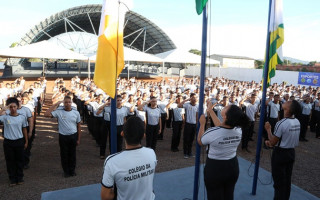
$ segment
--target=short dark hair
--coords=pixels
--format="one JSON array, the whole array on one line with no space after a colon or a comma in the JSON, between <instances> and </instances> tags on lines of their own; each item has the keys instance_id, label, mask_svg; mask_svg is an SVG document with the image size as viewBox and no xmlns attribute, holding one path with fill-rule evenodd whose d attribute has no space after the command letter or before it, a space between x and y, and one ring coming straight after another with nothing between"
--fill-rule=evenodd
<instances>
[{"instance_id":1,"label":"short dark hair","mask_svg":"<svg viewBox=\"0 0 320 200\"><path fill-rule=\"evenodd\" d=\"M64 98L64 100L68 99L72 100L73 99L69 96L67 94Z\"/></svg>"},{"instance_id":2,"label":"short dark hair","mask_svg":"<svg viewBox=\"0 0 320 200\"><path fill-rule=\"evenodd\" d=\"M231 105L227 111L226 114L226 119L225 124L231 126L232 128L237 127L241 127L242 129L249 125L249 119L245 113L241 110L241 108L236 105Z\"/></svg>"},{"instance_id":3,"label":"short dark hair","mask_svg":"<svg viewBox=\"0 0 320 200\"><path fill-rule=\"evenodd\" d=\"M301 116L302 110L302 109L299 102L295 100L292 100L289 110L290 110L290 114L293 115L295 115L295 117L299 117L300 114Z\"/></svg>"},{"instance_id":4,"label":"short dark hair","mask_svg":"<svg viewBox=\"0 0 320 200\"><path fill-rule=\"evenodd\" d=\"M123 131L125 140L128 145L136 145L141 144L141 141L144 135L145 130L145 126L142 120L138 117L132 116L126 121L123 127Z\"/></svg>"},{"instance_id":5,"label":"short dark hair","mask_svg":"<svg viewBox=\"0 0 320 200\"><path fill-rule=\"evenodd\" d=\"M19 102L17 98L13 97L11 97L6 100L6 104L7 106L12 103L14 103L18 106L19 106Z\"/></svg>"}]
</instances>

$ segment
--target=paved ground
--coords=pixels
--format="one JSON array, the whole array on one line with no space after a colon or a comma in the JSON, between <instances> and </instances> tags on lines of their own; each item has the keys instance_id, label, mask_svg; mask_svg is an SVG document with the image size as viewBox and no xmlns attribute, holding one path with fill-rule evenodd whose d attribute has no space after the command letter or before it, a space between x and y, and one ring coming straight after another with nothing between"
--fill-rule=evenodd
<instances>
[{"instance_id":1,"label":"paved ground","mask_svg":"<svg viewBox=\"0 0 320 200\"><path fill-rule=\"evenodd\" d=\"M193 199L194 171L195 167L187 167L181 169L173 170L166 172L156 173L154 180L154 192L157 200L188 200ZM235 185L234 199L247 200L270 200L274 190L272 185L265 185L258 183L256 195L251 194L252 179L246 172L248 167L250 166L250 162L238 156L240 174L236 186ZM40 200L54 200L58 199L75 200L100 199L101 184L93 184L84 186L48 192L43 193ZM291 190L290 200L318 200L320 199L294 185L292 185ZM203 180L203 171L204 165L200 165L200 181L198 193L198 199L206 200L206 192ZM270 172L263 169L260 169L259 173L260 177L270 177Z\"/></svg>"},{"instance_id":2,"label":"paved ground","mask_svg":"<svg viewBox=\"0 0 320 200\"><path fill-rule=\"evenodd\" d=\"M41 193L49 191L81 186L91 184L99 183L101 178L102 172L103 160L99 160L99 148L95 146L95 142L88 133L86 125L82 124L83 134L81 143L77 150L77 177L63 178L63 175L60 163L56 120L44 118L43 113L37 119L37 127L36 132L37 134L32 151L30 169L25 170L25 184L20 186L8 187L8 179L3 152L3 146L0 145L0 199L13 200L29 200L40 199ZM315 134L308 132L307 135L309 142L301 143L296 150L297 159L294 166L293 177L293 183L320 198L320 160L318 154L320 151L320 140L315 138ZM171 129L166 129L165 135L163 141L159 141L156 153L158 160L157 172L163 172L186 167L194 165L194 159L183 159L182 152L172 153L170 149ZM269 171L270 169L270 160L271 150L262 150L261 155L261 166ZM256 138L255 141L250 143L249 146L252 151L251 153L244 152L239 150L238 154L242 157L252 162L255 158ZM271 177L261 177L260 181L264 184L271 184ZM247 169L250 176L252 174L252 166ZM205 160L205 154L201 153L201 160ZM0 137L0 143L2 144L3 138ZM51 103L47 100L46 105ZM47 109L45 105L43 111ZM256 124L256 132L258 125Z\"/></svg>"}]
</instances>

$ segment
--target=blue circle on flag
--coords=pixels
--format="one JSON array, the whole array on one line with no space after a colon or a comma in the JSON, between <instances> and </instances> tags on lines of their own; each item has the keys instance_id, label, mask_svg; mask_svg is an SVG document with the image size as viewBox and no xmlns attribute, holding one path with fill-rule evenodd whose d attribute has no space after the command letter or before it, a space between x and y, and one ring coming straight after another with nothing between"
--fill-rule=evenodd
<instances>
[{"instance_id":1,"label":"blue circle on flag","mask_svg":"<svg viewBox=\"0 0 320 200\"><path fill-rule=\"evenodd\" d=\"M307 83L311 83L312 82L311 79L307 79Z\"/></svg>"}]
</instances>

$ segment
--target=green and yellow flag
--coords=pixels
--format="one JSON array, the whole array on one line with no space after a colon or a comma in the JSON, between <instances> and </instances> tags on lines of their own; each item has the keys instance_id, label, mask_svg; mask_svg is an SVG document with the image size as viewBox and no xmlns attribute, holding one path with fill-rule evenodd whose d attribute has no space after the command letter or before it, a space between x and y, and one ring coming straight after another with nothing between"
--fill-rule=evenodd
<instances>
[{"instance_id":1,"label":"green and yellow flag","mask_svg":"<svg viewBox=\"0 0 320 200\"><path fill-rule=\"evenodd\" d=\"M282 53L282 45L284 41L284 35L283 14L283 7L282 0L272 0L270 18L269 31L270 37L269 56L269 60L268 77L267 82L268 86L269 86L271 78L275 76L276 71L276 67L278 64L282 64L283 60Z\"/></svg>"},{"instance_id":2,"label":"green and yellow flag","mask_svg":"<svg viewBox=\"0 0 320 200\"><path fill-rule=\"evenodd\" d=\"M198 15L200 15L202 12L208 0L195 0L196 4L196 10Z\"/></svg>"},{"instance_id":3,"label":"green and yellow flag","mask_svg":"<svg viewBox=\"0 0 320 200\"><path fill-rule=\"evenodd\" d=\"M111 97L114 98L116 89L116 82L117 78L123 69L124 67L123 37L123 28L126 10L122 9L122 7L118 0L104 0L101 16L99 33L98 40L98 45L94 77L94 83Z\"/></svg>"}]
</instances>

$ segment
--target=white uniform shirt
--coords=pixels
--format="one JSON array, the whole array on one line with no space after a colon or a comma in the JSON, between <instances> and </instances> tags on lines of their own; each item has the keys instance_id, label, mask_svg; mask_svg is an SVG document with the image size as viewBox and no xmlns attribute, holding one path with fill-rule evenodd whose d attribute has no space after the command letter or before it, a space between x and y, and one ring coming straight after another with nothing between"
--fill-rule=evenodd
<instances>
[{"instance_id":1,"label":"white uniform shirt","mask_svg":"<svg viewBox=\"0 0 320 200\"><path fill-rule=\"evenodd\" d=\"M146 110L147 119L147 123L150 125L158 125L159 123L159 119L161 116L161 112L159 108L151 108L146 105L143 109L144 109L145 112Z\"/></svg>"},{"instance_id":2,"label":"white uniform shirt","mask_svg":"<svg viewBox=\"0 0 320 200\"><path fill-rule=\"evenodd\" d=\"M178 103L173 103L173 105L172 103L170 107L173 111L173 121L181 121L183 120L183 116L185 113L185 109L183 108L179 108L177 104Z\"/></svg>"},{"instance_id":3,"label":"white uniform shirt","mask_svg":"<svg viewBox=\"0 0 320 200\"><path fill-rule=\"evenodd\" d=\"M278 104L276 104L272 101L269 101L268 105L270 109L270 113L269 114L270 118L278 118L278 115L280 110L280 106L279 102Z\"/></svg>"},{"instance_id":4,"label":"white uniform shirt","mask_svg":"<svg viewBox=\"0 0 320 200\"><path fill-rule=\"evenodd\" d=\"M161 101L159 100L157 103L158 106L162 114L164 113L168 113L166 111L166 107L169 102L167 101L169 100L165 100Z\"/></svg>"},{"instance_id":5,"label":"white uniform shirt","mask_svg":"<svg viewBox=\"0 0 320 200\"><path fill-rule=\"evenodd\" d=\"M96 114L98 110L100 107L101 105L102 107L103 103L99 104L99 103L95 101L93 102L89 102L89 106L90 105L92 110L95 117L103 117L103 113L101 113L98 115Z\"/></svg>"},{"instance_id":6,"label":"white uniform shirt","mask_svg":"<svg viewBox=\"0 0 320 200\"><path fill-rule=\"evenodd\" d=\"M112 188L116 183L117 187L117 200L152 200L156 198L153 192L153 180L157 163L155 152L151 149L144 147L142 147L137 149L125 150L119 153L108 156L105 162L104 167L104 171L102 180L101 184L107 188Z\"/></svg>"},{"instance_id":7,"label":"white uniform shirt","mask_svg":"<svg viewBox=\"0 0 320 200\"><path fill-rule=\"evenodd\" d=\"M0 116L0 122L3 122L4 126L4 138L11 140L15 140L23 138L22 127L27 127L27 122L26 117L20 114L16 116L6 115L4 115Z\"/></svg>"},{"instance_id":8,"label":"white uniform shirt","mask_svg":"<svg viewBox=\"0 0 320 200\"><path fill-rule=\"evenodd\" d=\"M135 107L136 116L140 118L144 123L146 119L146 112L145 111L141 111L136 108Z\"/></svg>"},{"instance_id":9,"label":"white uniform shirt","mask_svg":"<svg viewBox=\"0 0 320 200\"><path fill-rule=\"evenodd\" d=\"M223 160L228 160L234 158L236 155L237 148L241 141L242 133L242 129L238 128L229 129L221 127L212 127L214 128L209 128L203 135L201 138L201 143L204 145L209 145L209 151L208 156L210 159Z\"/></svg>"},{"instance_id":10,"label":"white uniform shirt","mask_svg":"<svg viewBox=\"0 0 320 200\"><path fill-rule=\"evenodd\" d=\"M304 102L300 102L300 103L302 110L302 114L305 115L310 115L311 113L312 108L312 104L308 103L308 104Z\"/></svg>"},{"instance_id":11,"label":"white uniform shirt","mask_svg":"<svg viewBox=\"0 0 320 200\"><path fill-rule=\"evenodd\" d=\"M198 111L198 104L197 104L194 106L191 105L191 103L186 103L182 105L185 110L186 116L186 122L190 124L196 124L197 120L196 119L196 115Z\"/></svg>"},{"instance_id":12,"label":"white uniform shirt","mask_svg":"<svg viewBox=\"0 0 320 200\"><path fill-rule=\"evenodd\" d=\"M77 132L77 124L80 123L81 120L79 112L75 110L68 111L64 110L56 110L51 112L52 116L58 119L58 123L59 133L63 135L71 135Z\"/></svg>"},{"instance_id":13,"label":"white uniform shirt","mask_svg":"<svg viewBox=\"0 0 320 200\"><path fill-rule=\"evenodd\" d=\"M20 109L17 109L17 113L20 115L24 116L26 119L26 120L31 117L32 117L32 114L29 108L25 107L21 107ZM6 114L8 115L10 114L10 110L6 110ZM28 121L27 121L26 125L29 126Z\"/></svg>"},{"instance_id":14,"label":"white uniform shirt","mask_svg":"<svg viewBox=\"0 0 320 200\"><path fill-rule=\"evenodd\" d=\"M246 115L249 117L250 121L255 121L255 113L258 111L259 103L255 102L256 103L252 104L249 102L245 102L243 103L246 107Z\"/></svg>"},{"instance_id":15,"label":"white uniform shirt","mask_svg":"<svg viewBox=\"0 0 320 200\"><path fill-rule=\"evenodd\" d=\"M280 147L283 148L294 148L297 146L298 146L299 141L300 129L300 121L295 118L285 118L276 123L274 134L274 135L280 139L278 143L276 146L279 146L279 142L280 142Z\"/></svg>"},{"instance_id":16,"label":"white uniform shirt","mask_svg":"<svg viewBox=\"0 0 320 200\"><path fill-rule=\"evenodd\" d=\"M117 121L116 125L119 126L124 124L124 119L127 115L128 117L128 111L127 107L124 107L124 106L120 108L117 108L116 113L117 117L116 115L116 121Z\"/></svg>"},{"instance_id":17,"label":"white uniform shirt","mask_svg":"<svg viewBox=\"0 0 320 200\"><path fill-rule=\"evenodd\" d=\"M111 121L111 106L105 106L104 109L104 114L103 112L104 118L104 120L109 121Z\"/></svg>"}]
</instances>

